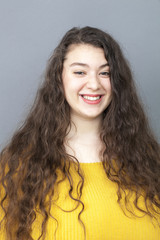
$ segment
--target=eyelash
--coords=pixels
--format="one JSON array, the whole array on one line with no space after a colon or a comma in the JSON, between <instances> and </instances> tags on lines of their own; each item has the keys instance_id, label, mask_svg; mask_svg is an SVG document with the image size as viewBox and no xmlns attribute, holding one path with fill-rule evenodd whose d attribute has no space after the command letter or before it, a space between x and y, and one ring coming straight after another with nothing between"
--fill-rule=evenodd
<instances>
[{"instance_id":1,"label":"eyelash","mask_svg":"<svg viewBox=\"0 0 160 240\"><path fill-rule=\"evenodd\" d=\"M81 71L77 71L73 73L77 75L82 75L87 74L85 72ZM110 73L108 72L101 72L100 75L105 76L110 76Z\"/></svg>"},{"instance_id":2,"label":"eyelash","mask_svg":"<svg viewBox=\"0 0 160 240\"><path fill-rule=\"evenodd\" d=\"M110 76L110 73L108 72L101 72L100 74L104 76Z\"/></svg>"},{"instance_id":3,"label":"eyelash","mask_svg":"<svg viewBox=\"0 0 160 240\"><path fill-rule=\"evenodd\" d=\"M78 72L74 72L74 74L79 75L84 75L86 73L82 71L76 71Z\"/></svg>"}]
</instances>

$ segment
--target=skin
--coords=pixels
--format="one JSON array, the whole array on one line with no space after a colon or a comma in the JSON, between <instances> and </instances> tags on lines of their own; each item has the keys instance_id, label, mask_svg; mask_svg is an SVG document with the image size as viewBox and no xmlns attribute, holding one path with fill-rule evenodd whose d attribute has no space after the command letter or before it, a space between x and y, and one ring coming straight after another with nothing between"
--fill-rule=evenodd
<instances>
[{"instance_id":1,"label":"skin","mask_svg":"<svg viewBox=\"0 0 160 240\"><path fill-rule=\"evenodd\" d=\"M62 77L65 94L66 99L71 108L71 123L72 121L71 129L66 139L66 149L68 153L73 155L78 158L80 162L94 162L99 161L99 153L102 148L102 144L99 138L99 128L101 123L103 111L107 108L111 101L112 96L109 69L108 63L106 59L104 54L103 49L94 47L94 46L86 44L80 44L78 45L71 45L65 59L63 67ZM92 99L84 99L83 97L90 98ZM95 97L101 98L96 100Z\"/></svg>"}]
</instances>

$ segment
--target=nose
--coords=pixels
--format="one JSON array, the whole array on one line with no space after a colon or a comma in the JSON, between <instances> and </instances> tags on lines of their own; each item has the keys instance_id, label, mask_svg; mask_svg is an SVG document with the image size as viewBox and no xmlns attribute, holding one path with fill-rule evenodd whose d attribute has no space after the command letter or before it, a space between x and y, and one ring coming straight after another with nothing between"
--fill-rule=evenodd
<instances>
[{"instance_id":1,"label":"nose","mask_svg":"<svg viewBox=\"0 0 160 240\"><path fill-rule=\"evenodd\" d=\"M98 78L96 74L94 76L90 76L87 80L87 85L86 83L87 87L88 88L94 90L94 91L99 89L100 87L100 83Z\"/></svg>"}]
</instances>

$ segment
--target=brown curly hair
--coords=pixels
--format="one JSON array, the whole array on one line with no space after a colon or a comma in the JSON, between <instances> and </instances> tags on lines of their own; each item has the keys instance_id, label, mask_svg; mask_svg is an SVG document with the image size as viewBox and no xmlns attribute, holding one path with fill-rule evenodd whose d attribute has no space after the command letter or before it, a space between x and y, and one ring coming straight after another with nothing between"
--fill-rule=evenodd
<instances>
[{"instance_id":1,"label":"brown curly hair","mask_svg":"<svg viewBox=\"0 0 160 240\"><path fill-rule=\"evenodd\" d=\"M10 142L1 153L0 162L1 206L4 212L4 216L3 220L7 235L7 240L31 240L32 223L35 221L37 215L36 206L40 210L44 217L43 218L41 236L37 239L44 239L46 230L47 221L50 215L51 201L54 194L54 187L57 180L57 174L56 170L59 169L70 182L70 189L69 193L70 197L82 205L82 210L78 216L79 221L84 206L81 198L84 179L81 173L79 163L77 159L67 154L64 145L64 140L70 127L70 107L65 99L62 78L63 63L67 52L71 44L88 44L103 49L106 58L110 67L110 75L112 90L112 100L110 104L103 114L103 121L101 126L100 137L105 146L102 163L107 176L111 181L116 182L118 188L117 193L119 205L123 199L127 210L130 211L127 204L129 196L126 191L135 192L135 199L134 204L136 208L152 217L159 216L160 212L160 149L150 129L142 107L137 95L129 65L124 57L118 44L110 35L97 28L87 27L82 28L73 28L67 32L55 50L49 61L45 76L45 80L42 86L39 90L34 104L27 118L24 123L14 135ZM81 178L80 187L80 193L78 199L74 199L72 195L73 185L73 181L70 171L70 161L78 166L77 171ZM142 191L145 204L145 210L140 207L138 201ZM50 199L48 204L46 199Z\"/></svg>"}]
</instances>

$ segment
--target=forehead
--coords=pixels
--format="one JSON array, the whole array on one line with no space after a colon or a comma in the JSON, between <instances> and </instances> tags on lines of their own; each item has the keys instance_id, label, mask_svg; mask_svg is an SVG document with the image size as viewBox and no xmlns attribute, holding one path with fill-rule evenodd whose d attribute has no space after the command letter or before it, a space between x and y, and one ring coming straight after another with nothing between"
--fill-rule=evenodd
<instances>
[{"instance_id":1,"label":"forehead","mask_svg":"<svg viewBox=\"0 0 160 240\"><path fill-rule=\"evenodd\" d=\"M65 60L68 61L75 61L79 60L84 62L93 58L93 59L97 59L99 61L107 62L106 58L105 57L104 50L101 48L99 48L89 44L73 44L69 46L67 53L65 57Z\"/></svg>"}]
</instances>

